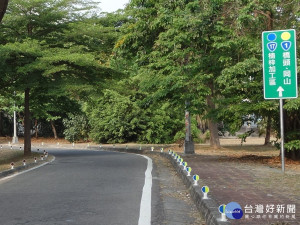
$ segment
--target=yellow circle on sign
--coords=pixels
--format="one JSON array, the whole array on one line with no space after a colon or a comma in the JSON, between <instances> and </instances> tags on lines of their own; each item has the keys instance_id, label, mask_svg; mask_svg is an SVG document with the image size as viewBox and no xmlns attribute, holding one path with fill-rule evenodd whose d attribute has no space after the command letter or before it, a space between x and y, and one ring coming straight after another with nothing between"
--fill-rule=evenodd
<instances>
[{"instance_id":1,"label":"yellow circle on sign","mask_svg":"<svg viewBox=\"0 0 300 225\"><path fill-rule=\"evenodd\" d=\"M286 41L290 39L291 37L290 33L288 32L283 32L281 35L282 40L285 40Z\"/></svg>"}]
</instances>

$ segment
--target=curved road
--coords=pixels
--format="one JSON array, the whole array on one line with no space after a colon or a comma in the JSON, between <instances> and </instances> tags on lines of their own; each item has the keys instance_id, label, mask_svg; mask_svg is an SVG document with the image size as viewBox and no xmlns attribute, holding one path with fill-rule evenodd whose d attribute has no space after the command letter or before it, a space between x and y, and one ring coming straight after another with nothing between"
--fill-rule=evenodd
<instances>
[{"instance_id":1,"label":"curved road","mask_svg":"<svg viewBox=\"0 0 300 225\"><path fill-rule=\"evenodd\" d=\"M140 212L141 199L145 182L145 172L147 168L148 162L144 157L132 154L125 154L113 152L80 150L55 150L53 149L48 152L56 156L56 160L48 165L13 178L0 181L0 212L1 224L10 225L64 225L68 224L85 225L134 225L138 224ZM147 203L147 195L145 200Z\"/></svg>"}]
</instances>

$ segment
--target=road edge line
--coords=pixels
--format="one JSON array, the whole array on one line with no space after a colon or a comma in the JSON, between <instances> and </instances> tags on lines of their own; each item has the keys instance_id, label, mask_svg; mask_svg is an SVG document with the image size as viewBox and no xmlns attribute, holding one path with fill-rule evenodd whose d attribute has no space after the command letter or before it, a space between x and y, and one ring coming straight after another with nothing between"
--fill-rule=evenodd
<instances>
[{"instance_id":1,"label":"road edge line","mask_svg":"<svg viewBox=\"0 0 300 225\"><path fill-rule=\"evenodd\" d=\"M140 211L138 225L151 225L151 215L152 187L152 176L153 164L152 159L146 156L142 155L139 155L147 159L147 168L145 172L145 181L143 189L141 201L140 206Z\"/></svg>"}]
</instances>

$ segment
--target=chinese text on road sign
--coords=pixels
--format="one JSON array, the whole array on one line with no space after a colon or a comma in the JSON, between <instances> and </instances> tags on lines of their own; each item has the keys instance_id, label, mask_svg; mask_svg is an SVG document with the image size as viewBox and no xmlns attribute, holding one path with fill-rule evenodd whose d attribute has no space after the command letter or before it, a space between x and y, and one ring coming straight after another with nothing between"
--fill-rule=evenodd
<instances>
[{"instance_id":1,"label":"chinese text on road sign","mask_svg":"<svg viewBox=\"0 0 300 225\"><path fill-rule=\"evenodd\" d=\"M296 31L292 29L290 30L268 31L262 33L263 61L264 85L264 99L275 99L296 98L298 97L297 76L297 70L296 39Z\"/></svg>"}]
</instances>

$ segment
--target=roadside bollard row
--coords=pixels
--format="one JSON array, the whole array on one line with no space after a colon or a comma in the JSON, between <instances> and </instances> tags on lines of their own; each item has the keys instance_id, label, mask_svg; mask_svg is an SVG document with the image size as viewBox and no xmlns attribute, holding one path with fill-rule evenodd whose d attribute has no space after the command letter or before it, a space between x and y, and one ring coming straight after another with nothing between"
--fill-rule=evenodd
<instances>
[{"instance_id":1,"label":"roadside bollard row","mask_svg":"<svg viewBox=\"0 0 300 225\"><path fill-rule=\"evenodd\" d=\"M191 176L192 168L187 166L189 165L185 162L182 157L170 149L168 152L169 156L170 154L174 160L181 166L183 171L185 171L187 176L189 177ZM221 215L221 216L218 220L222 222L226 222L227 220L225 212L226 205L224 204L223 204L219 206L219 212ZM208 195L209 191L210 190L208 186L203 186L201 189L201 191L203 195L202 199L205 200L209 199ZM192 176L193 182L194 180L193 186L197 186L199 185L198 182L200 178L199 175L195 174Z\"/></svg>"},{"instance_id":2,"label":"roadside bollard row","mask_svg":"<svg viewBox=\"0 0 300 225\"><path fill-rule=\"evenodd\" d=\"M8 146L10 147L11 151L12 150L14 149L13 144L12 146L9 142ZM2 150L3 149L3 145L0 145L0 149ZM19 149L21 152L22 148L21 145L19 148L16 149Z\"/></svg>"},{"instance_id":3,"label":"roadside bollard row","mask_svg":"<svg viewBox=\"0 0 300 225\"><path fill-rule=\"evenodd\" d=\"M48 154L49 156L48 151L47 153L44 149L44 154L40 156L40 160L42 161L46 158L48 158ZM15 163L13 162L9 165L11 166L11 170L13 170L15 166ZM24 167L25 165L26 167L26 161L24 158L22 162ZM34 163L37 163L38 160L37 157L34 157ZM39 149L36 150L39 151Z\"/></svg>"},{"instance_id":4,"label":"roadside bollard row","mask_svg":"<svg viewBox=\"0 0 300 225\"><path fill-rule=\"evenodd\" d=\"M192 169L191 167L188 167L188 163L184 161L182 157L178 154L171 150L168 151L168 152L174 159L179 165L180 166L181 166L184 171L186 171L188 177L192 176L191 175ZM207 186L203 186L201 189L203 194L203 199L208 199L207 195L209 191L209 188ZM194 174L192 177L193 181L194 181L193 185L196 186L198 186L199 176L200 175Z\"/></svg>"}]
</instances>

